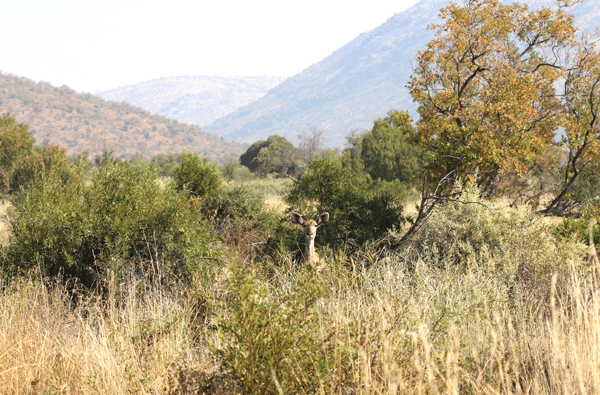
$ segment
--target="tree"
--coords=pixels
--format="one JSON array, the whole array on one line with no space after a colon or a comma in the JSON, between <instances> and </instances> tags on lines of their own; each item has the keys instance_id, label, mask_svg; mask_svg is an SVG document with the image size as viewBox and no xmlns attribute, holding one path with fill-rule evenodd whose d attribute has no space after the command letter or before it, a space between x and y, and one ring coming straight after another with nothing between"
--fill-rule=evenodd
<instances>
[{"instance_id":1,"label":"tree","mask_svg":"<svg viewBox=\"0 0 600 395\"><path fill-rule=\"evenodd\" d=\"M14 186L13 178L13 174L20 162L23 162L25 157L31 155L35 141L31 132L29 132L29 126L24 123L17 123L16 119L9 114L11 113L5 113L0 118L0 171L2 176L3 186L3 193L9 192L11 185Z\"/></svg>"},{"instance_id":2,"label":"tree","mask_svg":"<svg viewBox=\"0 0 600 395\"><path fill-rule=\"evenodd\" d=\"M180 154L180 163L173 169L173 179L176 189L186 191L196 197L203 198L210 194L214 193L222 187L222 179L216 163L210 163L198 154L187 151Z\"/></svg>"},{"instance_id":3,"label":"tree","mask_svg":"<svg viewBox=\"0 0 600 395\"><path fill-rule=\"evenodd\" d=\"M255 160L259 153L261 149L267 147L268 143L264 140L260 140L252 144L240 157L240 164L246 167L252 171L254 171L258 165L258 164Z\"/></svg>"},{"instance_id":4,"label":"tree","mask_svg":"<svg viewBox=\"0 0 600 395\"><path fill-rule=\"evenodd\" d=\"M299 151L291 142L284 137L277 135L272 135L265 141L259 141L253 144L240 158L240 163L255 172L261 174L278 173L285 176L295 176L300 173L299 156Z\"/></svg>"},{"instance_id":5,"label":"tree","mask_svg":"<svg viewBox=\"0 0 600 395\"><path fill-rule=\"evenodd\" d=\"M572 65L568 70L564 83L564 110L565 118L564 123L565 133L561 142L566 148L567 155L560 190L543 212L548 213L560 213L565 211L565 203L571 203L575 200L579 202L590 202L595 199L599 191L598 178L598 168L600 164L600 97L600 53L594 45L585 40L574 56ZM577 185L578 180L582 181Z\"/></svg>"},{"instance_id":6,"label":"tree","mask_svg":"<svg viewBox=\"0 0 600 395\"><path fill-rule=\"evenodd\" d=\"M321 157L321 154L324 149L325 138L324 137L324 131L313 126L310 127L310 132L306 133L301 133L298 135L299 147L298 146L300 159L304 167L308 168L310 163L313 158Z\"/></svg>"},{"instance_id":7,"label":"tree","mask_svg":"<svg viewBox=\"0 0 600 395\"><path fill-rule=\"evenodd\" d=\"M537 155L541 154L551 142L560 123L562 107L553 85L566 75L562 63L575 42L575 30L572 16L564 12L564 3L556 11L545 7L535 12L517 3L506 5L496 0L468 0L463 8L452 4L442 9L439 15L444 23L430 26L435 32L435 37L416 57L415 72L407 85L414 100L419 106L418 132L414 141L434 154L433 165L430 170L435 182L452 173L455 178L468 172L478 172L483 193L489 196L494 193L500 175L512 171L523 172Z\"/></svg>"},{"instance_id":8,"label":"tree","mask_svg":"<svg viewBox=\"0 0 600 395\"><path fill-rule=\"evenodd\" d=\"M410 121L408 113L404 111L390 110L387 117L375 120L373 130L363 135L361 147L361 157L364 163L366 172L374 179L389 181L398 180L409 185L413 184L415 174L419 169L424 167L425 158L421 148L409 143L409 139L415 136L416 132Z\"/></svg>"}]
</instances>

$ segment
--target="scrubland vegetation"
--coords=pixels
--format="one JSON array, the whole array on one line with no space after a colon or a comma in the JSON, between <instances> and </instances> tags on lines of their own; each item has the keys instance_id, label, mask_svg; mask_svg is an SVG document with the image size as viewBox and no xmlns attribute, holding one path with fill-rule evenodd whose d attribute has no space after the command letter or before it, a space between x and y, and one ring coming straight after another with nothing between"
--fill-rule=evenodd
<instances>
[{"instance_id":1,"label":"scrubland vegetation","mask_svg":"<svg viewBox=\"0 0 600 395\"><path fill-rule=\"evenodd\" d=\"M123 160L104 152L92 160L85 154L69 158L61 147L35 145L26 125L5 114L0 120L2 190L8 203L0 257L0 393L397 394L496 394L592 394L600 391L600 265L596 250L600 226L594 221L598 210L597 104L598 86L590 78L600 76L587 62L594 56L580 58L580 75L569 75L577 89L565 103L547 97L564 65L552 64L552 72L536 74L550 64L543 56L556 53L571 41L568 15L548 10L530 14L525 8L489 1L444 8L446 41L439 39L418 55L418 73L410 85L421 115L416 128L406 112L392 110L367 132L350 134L345 150L324 149L319 129L301 136L298 148L281 135L253 144L242 156L213 163L193 152ZM478 61L498 61L498 52L510 47L494 48L494 40L464 41L461 35L474 33L492 14L505 28L476 34L501 34L527 20L510 38L528 40L529 59L519 58L512 49L500 67L471 68L469 55L455 68L448 66L444 44L455 44L468 55L485 48ZM292 210L311 218L325 211L330 215L329 225L318 229L316 244L323 262L322 271L299 263L302 235L289 221ZM486 73L499 72L527 95L493 96ZM567 133L560 144L549 135L562 125ZM509 115L516 110L533 113L523 121ZM435 87L455 78L454 91ZM554 51L544 51L547 43L558 44ZM556 38L539 40L539 31ZM584 90L590 106L581 104ZM478 107L484 99L495 106ZM453 72L471 75L466 81Z\"/></svg>"}]
</instances>

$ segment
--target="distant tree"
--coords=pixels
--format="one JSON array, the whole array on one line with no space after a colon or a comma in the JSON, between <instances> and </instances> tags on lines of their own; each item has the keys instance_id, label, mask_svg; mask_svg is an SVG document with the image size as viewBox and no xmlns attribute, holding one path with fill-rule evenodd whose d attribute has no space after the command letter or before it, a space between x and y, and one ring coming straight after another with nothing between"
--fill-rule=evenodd
<instances>
[{"instance_id":1,"label":"distant tree","mask_svg":"<svg viewBox=\"0 0 600 395\"><path fill-rule=\"evenodd\" d=\"M240 157L240 165L244 166L253 171L255 170L258 164L255 160L259 153L261 149L266 147L268 144L266 140L261 140L252 144Z\"/></svg>"},{"instance_id":2,"label":"distant tree","mask_svg":"<svg viewBox=\"0 0 600 395\"><path fill-rule=\"evenodd\" d=\"M299 157L305 167L307 167L312 159L320 157L325 147L325 143L324 130L318 129L314 126L311 126L309 132L300 133L298 136L299 144Z\"/></svg>"},{"instance_id":3,"label":"distant tree","mask_svg":"<svg viewBox=\"0 0 600 395\"><path fill-rule=\"evenodd\" d=\"M299 162L299 150L288 140L284 137L277 135L272 135L265 141L259 141L253 144L240 158L240 163L254 172L263 175L271 173L278 173L285 176L295 176L299 174L301 170L301 166Z\"/></svg>"},{"instance_id":4,"label":"distant tree","mask_svg":"<svg viewBox=\"0 0 600 395\"><path fill-rule=\"evenodd\" d=\"M272 135L267 140L267 146L261 149L256 159L257 166L256 171L260 174L278 173L287 176L293 176L297 175L300 169L298 161L299 152L297 148L288 140L284 137L276 135Z\"/></svg>"},{"instance_id":5,"label":"distant tree","mask_svg":"<svg viewBox=\"0 0 600 395\"><path fill-rule=\"evenodd\" d=\"M362 136L360 155L364 163L366 172L374 179L389 181L398 180L404 183L412 184L417 171L424 168L426 159L422 148L410 143L409 139L414 138L416 134L415 130L406 111L389 110L387 117L375 120L373 129Z\"/></svg>"},{"instance_id":6,"label":"distant tree","mask_svg":"<svg viewBox=\"0 0 600 395\"><path fill-rule=\"evenodd\" d=\"M418 52L412 77L407 85L414 100L419 106L418 132L414 141L434 154L433 166L429 172L438 180L450 173L457 176L466 172L480 172L480 185L487 196L494 193L500 175L512 171L523 172L551 142L560 122L562 107L555 91L555 84L565 77L563 66L566 52L575 44L573 18L560 7L557 11L545 7L535 11L517 3L505 5L497 0L467 0L464 7L451 4L440 11L442 23L430 26L435 32L435 38L427 44L427 48Z\"/></svg>"}]
</instances>

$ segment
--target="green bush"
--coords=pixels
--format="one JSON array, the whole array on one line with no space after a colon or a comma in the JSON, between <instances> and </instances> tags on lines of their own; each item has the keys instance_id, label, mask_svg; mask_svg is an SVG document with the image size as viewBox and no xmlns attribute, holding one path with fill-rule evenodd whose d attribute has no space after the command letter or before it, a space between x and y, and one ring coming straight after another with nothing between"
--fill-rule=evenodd
<instances>
[{"instance_id":1,"label":"green bush","mask_svg":"<svg viewBox=\"0 0 600 395\"><path fill-rule=\"evenodd\" d=\"M372 130L364 134L360 146L360 157L364 162L366 172L374 179L380 179L388 181L398 180L407 185L411 186L420 180L415 178L421 169L425 168L428 160L427 155L422 148L408 142L416 133L407 112L403 111L390 110L387 117L375 120Z\"/></svg>"},{"instance_id":2,"label":"green bush","mask_svg":"<svg viewBox=\"0 0 600 395\"><path fill-rule=\"evenodd\" d=\"M202 198L220 189L222 185L222 179L216 163L210 163L199 155L188 151L181 154L179 164L173 170L173 179L175 186L178 190L186 191L196 197Z\"/></svg>"},{"instance_id":3,"label":"green bush","mask_svg":"<svg viewBox=\"0 0 600 395\"><path fill-rule=\"evenodd\" d=\"M220 312L216 320L222 346L214 348L223 368L232 371L245 393L258 394L278 394L277 385L288 393L316 393L326 374L327 359L334 356L328 354L326 348L320 345L317 318L317 299L325 294L325 283L316 273L305 267L289 287L281 290L269 286L270 282L254 270L243 268L234 268L227 283L228 295L226 300L220 304Z\"/></svg>"},{"instance_id":4,"label":"green bush","mask_svg":"<svg viewBox=\"0 0 600 395\"><path fill-rule=\"evenodd\" d=\"M568 239L572 239L589 245L589 231L590 219L588 216L578 219L570 217L563 218L562 222L552 229L552 233L558 238L562 240ZM596 222L592 227L592 236L597 250L600 249L600 224Z\"/></svg>"},{"instance_id":5,"label":"green bush","mask_svg":"<svg viewBox=\"0 0 600 395\"><path fill-rule=\"evenodd\" d=\"M196 256L210 254L208 245L212 238L207 223L201 221L198 210L190 206L188 196L177 192L173 187L159 187L155 167L141 168L108 163L97 171L89 182L84 179L82 169L73 166L70 176L65 180L57 171L45 173L33 182L30 187L17 195L13 201L14 209L9 215L12 234L9 244L4 250L3 270L10 274L38 273L44 277L62 276L79 279L85 286L96 286L108 268L117 272L128 262L159 279L188 279L195 269Z\"/></svg>"},{"instance_id":6,"label":"green bush","mask_svg":"<svg viewBox=\"0 0 600 395\"><path fill-rule=\"evenodd\" d=\"M367 175L354 169L342 160L325 158L313 160L307 172L297 181L293 185L286 197L286 201L290 206L291 211L297 211L304 214L306 218L312 218L324 211L329 212L331 220L327 226L320 230L317 239L318 243L335 245L350 238L361 244L368 240L376 239L384 235L388 229L401 226L404 222L403 211L403 202L406 197L406 190L400 182L388 183L384 181L372 182Z\"/></svg>"}]
</instances>

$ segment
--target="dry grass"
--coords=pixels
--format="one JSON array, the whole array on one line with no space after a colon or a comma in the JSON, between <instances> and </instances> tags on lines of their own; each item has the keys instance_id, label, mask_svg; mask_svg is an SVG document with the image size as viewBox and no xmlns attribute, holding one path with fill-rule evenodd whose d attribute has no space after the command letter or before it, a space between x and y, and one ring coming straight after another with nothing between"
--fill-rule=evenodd
<instances>
[{"instance_id":1,"label":"dry grass","mask_svg":"<svg viewBox=\"0 0 600 395\"><path fill-rule=\"evenodd\" d=\"M138 291L142 283L134 281L124 286L121 300L113 294L105 299L71 300L61 285L50 291L38 283L20 282L5 288L0 298L0 393L13 394L45 393L78 394L173 393L190 393L190 389L202 388L206 383L207 372L211 367L211 362L203 352L207 349L195 343L189 329L184 296L157 291Z\"/></svg>"},{"instance_id":2,"label":"dry grass","mask_svg":"<svg viewBox=\"0 0 600 395\"><path fill-rule=\"evenodd\" d=\"M303 393L390 394L484 393L489 394L547 394L598 393L600 389L600 299L594 274L582 278L574 268L568 283L557 286L556 279L543 300L531 300L528 288L521 285L512 290L492 276L480 272L429 268L421 262L415 267L401 257L389 255L369 270L353 274L343 267L353 259L339 266L333 261L321 276L327 282L329 293L318 301L312 333L326 351L325 377L316 388L294 391ZM219 368L209 344L226 347L225 339L209 329L210 320L198 322L192 319L194 310L185 295L143 287L141 281L133 281L105 298L71 300L61 287L49 290L36 283L20 282L6 287L0 296L0 393L114 394L137 393L242 393L233 378ZM280 294L282 289L297 280L299 271L284 269L271 283L273 295ZM268 325L296 325L292 322L273 322ZM295 372L300 375L318 374L309 370Z\"/></svg>"}]
</instances>

